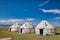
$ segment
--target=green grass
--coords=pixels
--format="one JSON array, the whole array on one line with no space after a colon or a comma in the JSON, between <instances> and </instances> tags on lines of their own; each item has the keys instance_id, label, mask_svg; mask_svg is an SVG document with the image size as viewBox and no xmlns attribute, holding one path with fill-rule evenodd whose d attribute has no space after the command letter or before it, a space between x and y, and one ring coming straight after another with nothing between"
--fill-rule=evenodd
<instances>
[{"instance_id":1,"label":"green grass","mask_svg":"<svg viewBox=\"0 0 60 40\"><path fill-rule=\"evenodd\" d=\"M0 38L12 37L13 39L14 40L60 40L60 34L58 35L46 36L41 36L34 33L24 34L19 34L15 32L10 32L9 33L8 28L0 28ZM57 28L57 32L60 33L60 28Z\"/></svg>"}]
</instances>

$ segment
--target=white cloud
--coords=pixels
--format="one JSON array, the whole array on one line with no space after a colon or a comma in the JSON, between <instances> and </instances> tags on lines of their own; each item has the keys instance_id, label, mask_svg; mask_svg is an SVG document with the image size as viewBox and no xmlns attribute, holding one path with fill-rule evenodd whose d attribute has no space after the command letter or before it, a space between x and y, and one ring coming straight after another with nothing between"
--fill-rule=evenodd
<instances>
[{"instance_id":1,"label":"white cloud","mask_svg":"<svg viewBox=\"0 0 60 40\"><path fill-rule=\"evenodd\" d=\"M10 19L6 22L22 22L24 20L22 19Z\"/></svg>"},{"instance_id":2,"label":"white cloud","mask_svg":"<svg viewBox=\"0 0 60 40\"><path fill-rule=\"evenodd\" d=\"M52 9L50 10L40 9L41 10L45 13L49 12L48 13L60 14L60 10L58 9Z\"/></svg>"},{"instance_id":3,"label":"white cloud","mask_svg":"<svg viewBox=\"0 0 60 40\"><path fill-rule=\"evenodd\" d=\"M48 3L50 0L46 0L46 1L40 4L39 3L39 7L41 7Z\"/></svg>"},{"instance_id":4,"label":"white cloud","mask_svg":"<svg viewBox=\"0 0 60 40\"><path fill-rule=\"evenodd\" d=\"M32 18L27 18L26 21L34 21L36 19Z\"/></svg>"},{"instance_id":5,"label":"white cloud","mask_svg":"<svg viewBox=\"0 0 60 40\"><path fill-rule=\"evenodd\" d=\"M23 23L22 22L24 21L21 19L10 19L6 20L0 20L0 24L8 25L13 24L17 22Z\"/></svg>"},{"instance_id":6,"label":"white cloud","mask_svg":"<svg viewBox=\"0 0 60 40\"><path fill-rule=\"evenodd\" d=\"M0 20L0 24L7 25L11 25L17 22L20 22L18 23L22 24L27 21L34 21L36 19L32 18L24 18L22 19L10 19L4 20Z\"/></svg>"}]
</instances>

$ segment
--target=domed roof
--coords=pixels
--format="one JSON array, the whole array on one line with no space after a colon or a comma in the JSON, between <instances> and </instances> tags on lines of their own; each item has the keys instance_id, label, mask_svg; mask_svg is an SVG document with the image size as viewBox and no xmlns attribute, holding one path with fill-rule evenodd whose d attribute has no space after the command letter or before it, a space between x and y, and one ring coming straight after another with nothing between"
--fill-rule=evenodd
<instances>
[{"instance_id":1,"label":"domed roof","mask_svg":"<svg viewBox=\"0 0 60 40\"><path fill-rule=\"evenodd\" d=\"M20 24L18 23L16 23L11 26L9 26L13 28L14 27L20 27Z\"/></svg>"},{"instance_id":2,"label":"domed roof","mask_svg":"<svg viewBox=\"0 0 60 40\"><path fill-rule=\"evenodd\" d=\"M33 28L33 26L29 23L31 22L26 22L19 28Z\"/></svg>"},{"instance_id":3,"label":"domed roof","mask_svg":"<svg viewBox=\"0 0 60 40\"><path fill-rule=\"evenodd\" d=\"M42 28L40 29L47 28L56 28L48 22L49 21L44 20L35 27L37 28Z\"/></svg>"}]
</instances>

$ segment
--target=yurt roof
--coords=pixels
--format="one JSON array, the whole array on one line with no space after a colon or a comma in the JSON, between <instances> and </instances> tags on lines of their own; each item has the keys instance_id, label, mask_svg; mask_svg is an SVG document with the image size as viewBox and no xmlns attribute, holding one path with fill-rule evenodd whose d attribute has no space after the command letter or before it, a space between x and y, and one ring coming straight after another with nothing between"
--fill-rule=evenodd
<instances>
[{"instance_id":1,"label":"yurt roof","mask_svg":"<svg viewBox=\"0 0 60 40\"><path fill-rule=\"evenodd\" d=\"M40 21L42 22L40 23L35 27L38 28L42 28L40 29L45 28L56 28L47 21L45 19L44 21Z\"/></svg>"},{"instance_id":2,"label":"yurt roof","mask_svg":"<svg viewBox=\"0 0 60 40\"><path fill-rule=\"evenodd\" d=\"M31 22L26 22L19 28L33 28L33 26L29 23Z\"/></svg>"},{"instance_id":3,"label":"yurt roof","mask_svg":"<svg viewBox=\"0 0 60 40\"><path fill-rule=\"evenodd\" d=\"M20 24L18 23L16 23L11 26L9 27L20 27Z\"/></svg>"}]
</instances>

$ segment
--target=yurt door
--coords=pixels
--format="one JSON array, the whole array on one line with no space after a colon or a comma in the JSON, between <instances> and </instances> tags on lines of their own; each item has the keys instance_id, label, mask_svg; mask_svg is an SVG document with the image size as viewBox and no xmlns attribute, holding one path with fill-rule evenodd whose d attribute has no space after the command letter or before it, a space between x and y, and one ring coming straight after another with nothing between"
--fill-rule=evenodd
<instances>
[{"instance_id":1,"label":"yurt door","mask_svg":"<svg viewBox=\"0 0 60 40\"><path fill-rule=\"evenodd\" d=\"M11 28L9 30L11 33Z\"/></svg>"},{"instance_id":2,"label":"yurt door","mask_svg":"<svg viewBox=\"0 0 60 40\"><path fill-rule=\"evenodd\" d=\"M20 30L21 34L22 32L22 27Z\"/></svg>"},{"instance_id":3,"label":"yurt door","mask_svg":"<svg viewBox=\"0 0 60 40\"><path fill-rule=\"evenodd\" d=\"M43 35L43 29L40 29L40 35Z\"/></svg>"}]
</instances>

